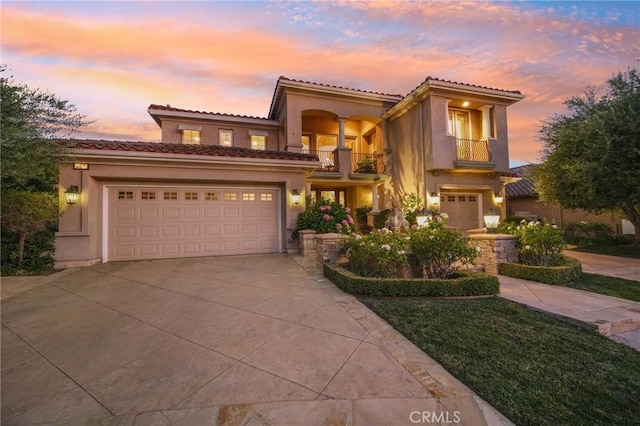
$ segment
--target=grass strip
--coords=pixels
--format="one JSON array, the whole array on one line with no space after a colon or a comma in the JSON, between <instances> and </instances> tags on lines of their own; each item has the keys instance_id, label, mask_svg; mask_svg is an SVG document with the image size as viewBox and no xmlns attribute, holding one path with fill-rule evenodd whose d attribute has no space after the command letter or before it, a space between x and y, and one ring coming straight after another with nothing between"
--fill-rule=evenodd
<instances>
[{"instance_id":1,"label":"grass strip","mask_svg":"<svg viewBox=\"0 0 640 426\"><path fill-rule=\"evenodd\" d=\"M572 325L500 298L467 299L463 300L437 299L360 297L364 303L483 398L518 425L612 425L637 425L640 414L640 352L612 341L594 331Z\"/></svg>"},{"instance_id":2,"label":"grass strip","mask_svg":"<svg viewBox=\"0 0 640 426\"><path fill-rule=\"evenodd\" d=\"M640 259L640 245L634 245L617 245L595 246L584 246L573 248L572 251L591 253L620 257Z\"/></svg>"},{"instance_id":3,"label":"grass strip","mask_svg":"<svg viewBox=\"0 0 640 426\"><path fill-rule=\"evenodd\" d=\"M582 273L581 278L572 283L565 284L565 286L597 293L609 296L612 296L634 301L640 302L640 281L635 281L619 278L587 273Z\"/></svg>"}]
</instances>

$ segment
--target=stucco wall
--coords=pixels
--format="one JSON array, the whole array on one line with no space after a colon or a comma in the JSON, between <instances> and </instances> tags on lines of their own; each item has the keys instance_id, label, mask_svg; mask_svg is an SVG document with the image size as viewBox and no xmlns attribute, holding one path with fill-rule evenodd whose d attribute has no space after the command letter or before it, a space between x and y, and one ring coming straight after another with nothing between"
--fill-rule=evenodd
<instances>
[{"instance_id":1,"label":"stucco wall","mask_svg":"<svg viewBox=\"0 0 640 426\"><path fill-rule=\"evenodd\" d=\"M166 118L162 120L162 141L165 143L174 143L178 144L182 143L182 131L178 129L181 124L187 124L201 126L201 145L219 145L219 129L233 130L233 147L250 148L250 138L249 131L262 131L267 132L267 150L278 150L279 144L279 128L271 125L249 124L239 124L231 122L209 122Z\"/></svg>"}]
</instances>

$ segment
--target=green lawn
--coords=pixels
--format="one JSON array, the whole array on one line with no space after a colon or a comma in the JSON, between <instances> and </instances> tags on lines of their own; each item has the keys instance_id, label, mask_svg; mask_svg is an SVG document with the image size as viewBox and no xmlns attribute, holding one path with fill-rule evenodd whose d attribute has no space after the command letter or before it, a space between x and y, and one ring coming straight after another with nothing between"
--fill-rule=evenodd
<instances>
[{"instance_id":1,"label":"green lawn","mask_svg":"<svg viewBox=\"0 0 640 426\"><path fill-rule=\"evenodd\" d=\"M587 246L577 247L571 250L575 251L591 253L598 254L621 257L633 258L640 259L640 245L633 245L630 244L626 245L617 245L595 246Z\"/></svg>"},{"instance_id":2,"label":"green lawn","mask_svg":"<svg viewBox=\"0 0 640 426\"><path fill-rule=\"evenodd\" d=\"M620 278L599 275L595 274L583 273L581 279L573 283L565 285L568 287L584 290L610 296L622 298L629 300L640 302L640 281L633 281Z\"/></svg>"},{"instance_id":3,"label":"green lawn","mask_svg":"<svg viewBox=\"0 0 640 426\"><path fill-rule=\"evenodd\" d=\"M518 425L638 425L640 412L640 352L612 341L592 331L569 324L500 298L466 299L462 300L403 298L381 298L361 297L363 302L483 398Z\"/></svg>"}]
</instances>

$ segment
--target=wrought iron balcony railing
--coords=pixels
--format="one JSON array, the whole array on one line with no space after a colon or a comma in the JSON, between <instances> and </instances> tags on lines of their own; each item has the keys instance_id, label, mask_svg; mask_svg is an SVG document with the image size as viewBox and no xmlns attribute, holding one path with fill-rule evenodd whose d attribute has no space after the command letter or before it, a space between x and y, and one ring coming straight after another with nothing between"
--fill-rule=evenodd
<instances>
[{"instance_id":1,"label":"wrought iron balcony railing","mask_svg":"<svg viewBox=\"0 0 640 426\"><path fill-rule=\"evenodd\" d=\"M492 158L492 155L489 149L488 139L482 139L478 140L472 139L462 139L456 138L456 161L481 162L490 162Z\"/></svg>"},{"instance_id":2,"label":"wrought iron balcony railing","mask_svg":"<svg viewBox=\"0 0 640 426\"><path fill-rule=\"evenodd\" d=\"M353 173L372 174L379 174L384 173L385 168L384 165L383 154L353 153L352 152L351 156L351 169Z\"/></svg>"},{"instance_id":3,"label":"wrought iron balcony railing","mask_svg":"<svg viewBox=\"0 0 640 426\"><path fill-rule=\"evenodd\" d=\"M333 151L315 150L303 150L303 154L304 153L315 155L318 157L321 164L321 168L317 171L326 172L337 172L338 165Z\"/></svg>"}]
</instances>

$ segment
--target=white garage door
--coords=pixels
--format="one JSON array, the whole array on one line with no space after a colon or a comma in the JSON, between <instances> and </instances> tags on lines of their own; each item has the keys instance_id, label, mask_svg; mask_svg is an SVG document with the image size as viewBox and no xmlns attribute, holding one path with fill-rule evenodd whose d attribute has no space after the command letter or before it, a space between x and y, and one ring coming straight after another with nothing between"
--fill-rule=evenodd
<instances>
[{"instance_id":1,"label":"white garage door","mask_svg":"<svg viewBox=\"0 0 640 426\"><path fill-rule=\"evenodd\" d=\"M107 241L109 261L243 254L280 252L279 223L278 217L279 193L278 188L188 187L168 187L111 187L108 192L108 220Z\"/></svg>"},{"instance_id":2,"label":"white garage door","mask_svg":"<svg viewBox=\"0 0 640 426\"><path fill-rule=\"evenodd\" d=\"M447 192L441 191L441 203L440 210L449 214L448 225L460 230L476 229L481 227L480 222L480 215L479 204L480 194L469 193Z\"/></svg>"}]
</instances>

